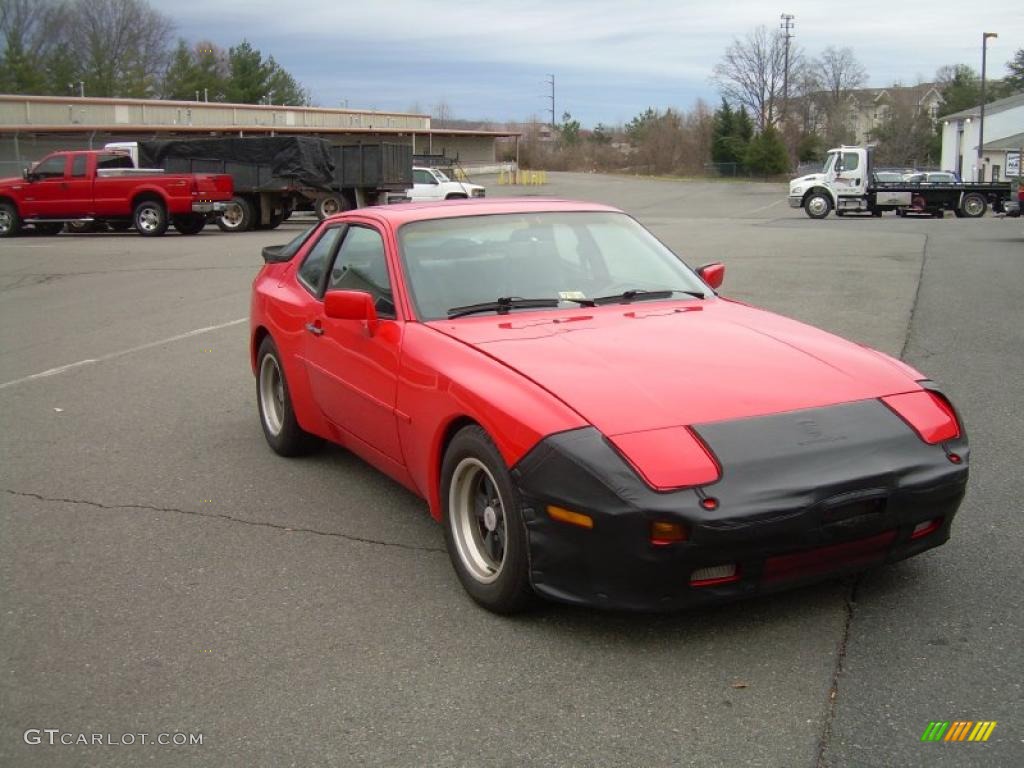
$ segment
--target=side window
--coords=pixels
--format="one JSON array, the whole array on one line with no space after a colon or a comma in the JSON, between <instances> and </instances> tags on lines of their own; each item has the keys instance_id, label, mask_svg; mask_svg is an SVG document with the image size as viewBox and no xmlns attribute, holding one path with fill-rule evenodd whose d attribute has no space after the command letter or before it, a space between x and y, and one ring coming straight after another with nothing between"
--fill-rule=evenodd
<instances>
[{"instance_id":1,"label":"side window","mask_svg":"<svg viewBox=\"0 0 1024 768\"><path fill-rule=\"evenodd\" d=\"M414 184L425 184L436 185L437 181L429 171L416 169L414 172Z\"/></svg>"},{"instance_id":2,"label":"side window","mask_svg":"<svg viewBox=\"0 0 1024 768\"><path fill-rule=\"evenodd\" d=\"M326 230L307 254L298 272L298 277L313 294L319 295L331 256L339 239L343 227L335 226Z\"/></svg>"},{"instance_id":3,"label":"side window","mask_svg":"<svg viewBox=\"0 0 1024 768\"><path fill-rule=\"evenodd\" d=\"M858 170L859 165L859 157L857 153L843 153L843 171L846 172Z\"/></svg>"},{"instance_id":4,"label":"side window","mask_svg":"<svg viewBox=\"0 0 1024 768\"><path fill-rule=\"evenodd\" d=\"M396 316L383 239L375 229L353 225L348 228L332 268L327 290L351 290L366 291L374 297L376 310L381 318L393 320Z\"/></svg>"},{"instance_id":5,"label":"side window","mask_svg":"<svg viewBox=\"0 0 1024 768\"><path fill-rule=\"evenodd\" d=\"M130 156L122 154L110 154L108 155L99 155L97 163L97 169L103 169L135 168L133 162Z\"/></svg>"},{"instance_id":6,"label":"side window","mask_svg":"<svg viewBox=\"0 0 1024 768\"><path fill-rule=\"evenodd\" d=\"M87 155L77 155L73 157L72 164L71 177L86 177L86 171Z\"/></svg>"},{"instance_id":7,"label":"side window","mask_svg":"<svg viewBox=\"0 0 1024 768\"><path fill-rule=\"evenodd\" d=\"M40 179L57 178L62 178L65 172L66 156L62 155L46 159L37 165L33 170L33 174Z\"/></svg>"}]
</instances>

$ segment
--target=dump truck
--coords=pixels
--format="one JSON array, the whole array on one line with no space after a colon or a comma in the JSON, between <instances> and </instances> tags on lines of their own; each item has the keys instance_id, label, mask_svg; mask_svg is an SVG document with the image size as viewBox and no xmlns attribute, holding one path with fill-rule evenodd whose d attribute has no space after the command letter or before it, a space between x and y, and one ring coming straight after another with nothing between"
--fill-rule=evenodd
<instances>
[{"instance_id":1,"label":"dump truck","mask_svg":"<svg viewBox=\"0 0 1024 768\"><path fill-rule=\"evenodd\" d=\"M320 218L345 210L406 199L405 190L412 186L412 152L410 146L386 142L334 145L323 138L282 136L278 137L223 137L187 140L137 142L138 164L163 168L170 172L212 172L229 174L233 179L235 192L232 200L217 222L221 229L228 232L275 228L297 208L311 207Z\"/></svg>"}]
</instances>

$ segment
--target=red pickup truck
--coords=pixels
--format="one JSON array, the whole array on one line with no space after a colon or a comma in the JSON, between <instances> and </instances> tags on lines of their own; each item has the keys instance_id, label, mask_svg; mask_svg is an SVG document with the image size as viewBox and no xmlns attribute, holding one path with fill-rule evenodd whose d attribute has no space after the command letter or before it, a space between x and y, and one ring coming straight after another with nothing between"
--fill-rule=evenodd
<instances>
[{"instance_id":1,"label":"red pickup truck","mask_svg":"<svg viewBox=\"0 0 1024 768\"><path fill-rule=\"evenodd\" d=\"M224 210L233 196L232 177L224 174L168 174L158 170L136 169L130 155L123 152L103 150L58 152L49 155L23 173L23 178L0 179L0 237L15 236L25 224L44 234L57 234L67 222L89 225L108 223L115 229L126 229L132 226L143 236L160 236L172 224L181 234L195 234Z\"/></svg>"}]
</instances>

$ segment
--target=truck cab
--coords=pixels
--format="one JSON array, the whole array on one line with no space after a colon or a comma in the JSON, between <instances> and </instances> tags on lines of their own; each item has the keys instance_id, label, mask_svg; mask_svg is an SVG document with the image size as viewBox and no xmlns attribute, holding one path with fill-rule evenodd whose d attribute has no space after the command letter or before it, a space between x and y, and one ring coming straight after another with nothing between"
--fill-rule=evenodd
<instances>
[{"instance_id":1,"label":"truck cab","mask_svg":"<svg viewBox=\"0 0 1024 768\"><path fill-rule=\"evenodd\" d=\"M848 210L867 210L866 192L870 181L870 153L863 147L843 146L829 150L821 172L791 180L789 192L789 206L795 208L804 208L811 218L824 218L832 209L839 213Z\"/></svg>"}]
</instances>

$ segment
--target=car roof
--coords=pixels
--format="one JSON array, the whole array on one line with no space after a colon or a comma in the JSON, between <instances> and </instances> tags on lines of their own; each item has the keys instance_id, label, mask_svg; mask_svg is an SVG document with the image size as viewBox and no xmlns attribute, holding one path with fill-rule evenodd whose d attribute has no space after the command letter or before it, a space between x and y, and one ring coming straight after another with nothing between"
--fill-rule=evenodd
<instances>
[{"instance_id":1,"label":"car roof","mask_svg":"<svg viewBox=\"0 0 1024 768\"><path fill-rule=\"evenodd\" d=\"M619 209L602 204L553 198L530 197L526 198L485 198L393 204L367 207L343 213L331 218L344 219L353 215L374 218L396 227L414 221L449 218L502 214L556 212L611 212L622 213Z\"/></svg>"}]
</instances>

